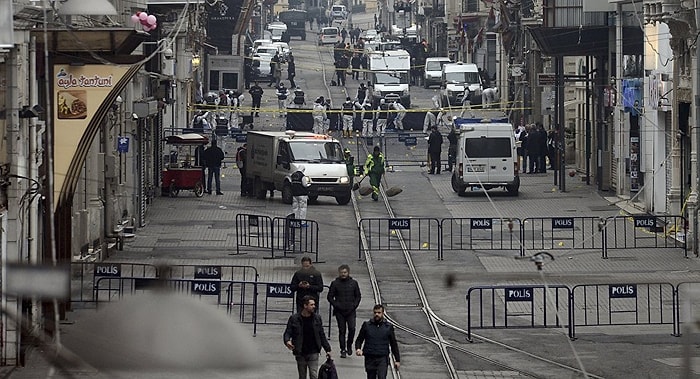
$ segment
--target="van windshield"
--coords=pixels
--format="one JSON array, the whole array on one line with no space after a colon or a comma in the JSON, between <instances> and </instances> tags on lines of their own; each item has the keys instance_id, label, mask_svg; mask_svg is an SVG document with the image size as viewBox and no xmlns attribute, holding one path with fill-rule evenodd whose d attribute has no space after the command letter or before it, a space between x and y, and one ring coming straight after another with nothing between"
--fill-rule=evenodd
<instances>
[{"instance_id":1,"label":"van windshield","mask_svg":"<svg viewBox=\"0 0 700 379\"><path fill-rule=\"evenodd\" d=\"M425 70L428 71L441 71L442 67L446 62L436 61L429 61L431 62L427 62L426 65Z\"/></svg>"},{"instance_id":2,"label":"van windshield","mask_svg":"<svg viewBox=\"0 0 700 379\"><path fill-rule=\"evenodd\" d=\"M329 28L331 29L324 29L322 30L322 34L326 36L335 36L338 34L338 30L334 28Z\"/></svg>"},{"instance_id":3,"label":"van windshield","mask_svg":"<svg viewBox=\"0 0 700 379\"><path fill-rule=\"evenodd\" d=\"M310 162L342 162L343 153L340 145L336 142L327 142L325 141L311 142L307 141L291 141L290 143L291 155L292 161L299 162L299 161Z\"/></svg>"},{"instance_id":4,"label":"van windshield","mask_svg":"<svg viewBox=\"0 0 700 379\"><path fill-rule=\"evenodd\" d=\"M468 158L494 158L511 157L512 153L511 148L511 138L467 138L465 144L465 152Z\"/></svg>"},{"instance_id":5,"label":"van windshield","mask_svg":"<svg viewBox=\"0 0 700 379\"><path fill-rule=\"evenodd\" d=\"M471 84L476 83L480 83L480 78L478 72L449 72L445 74L445 78L446 82L451 83L469 83Z\"/></svg>"},{"instance_id":6,"label":"van windshield","mask_svg":"<svg viewBox=\"0 0 700 379\"><path fill-rule=\"evenodd\" d=\"M409 82L408 77L408 73L404 72L388 73L383 73L379 72L374 74L374 84L408 84Z\"/></svg>"}]
</instances>

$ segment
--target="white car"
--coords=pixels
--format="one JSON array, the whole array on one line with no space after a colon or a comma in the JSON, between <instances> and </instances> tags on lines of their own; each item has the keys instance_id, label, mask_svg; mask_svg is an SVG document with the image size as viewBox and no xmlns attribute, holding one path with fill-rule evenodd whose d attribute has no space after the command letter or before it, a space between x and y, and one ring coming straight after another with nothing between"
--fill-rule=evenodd
<instances>
[{"instance_id":1,"label":"white car","mask_svg":"<svg viewBox=\"0 0 700 379\"><path fill-rule=\"evenodd\" d=\"M272 56L276 54L281 54L280 48L271 44L269 45L262 45L257 47L254 51L255 54L266 54Z\"/></svg>"},{"instance_id":2,"label":"white car","mask_svg":"<svg viewBox=\"0 0 700 379\"><path fill-rule=\"evenodd\" d=\"M361 37L362 38L366 41L371 41L376 39L380 39L378 31L374 29L369 29L365 31L364 32Z\"/></svg>"},{"instance_id":3,"label":"white car","mask_svg":"<svg viewBox=\"0 0 700 379\"><path fill-rule=\"evenodd\" d=\"M271 39L275 42L284 42L286 38L287 30L287 25L282 22L273 22L268 25L267 29L271 32Z\"/></svg>"},{"instance_id":4,"label":"white car","mask_svg":"<svg viewBox=\"0 0 700 379\"><path fill-rule=\"evenodd\" d=\"M271 74L270 63L273 55L265 54L253 54L253 68L258 70L256 75L258 80L265 80L271 78Z\"/></svg>"},{"instance_id":5,"label":"white car","mask_svg":"<svg viewBox=\"0 0 700 379\"><path fill-rule=\"evenodd\" d=\"M268 45L272 44L273 41L270 39L258 39L253 42L253 46L252 47L254 50L260 46L264 45Z\"/></svg>"},{"instance_id":6,"label":"white car","mask_svg":"<svg viewBox=\"0 0 700 379\"><path fill-rule=\"evenodd\" d=\"M450 58L446 57L430 57L425 60L424 73L424 88L428 88L432 85L440 85L442 82L442 67L446 64L451 63Z\"/></svg>"},{"instance_id":7,"label":"white car","mask_svg":"<svg viewBox=\"0 0 700 379\"><path fill-rule=\"evenodd\" d=\"M325 27L321 29L318 35L319 36L318 45L320 46L326 44L337 44L340 40L340 31L338 27Z\"/></svg>"}]
</instances>

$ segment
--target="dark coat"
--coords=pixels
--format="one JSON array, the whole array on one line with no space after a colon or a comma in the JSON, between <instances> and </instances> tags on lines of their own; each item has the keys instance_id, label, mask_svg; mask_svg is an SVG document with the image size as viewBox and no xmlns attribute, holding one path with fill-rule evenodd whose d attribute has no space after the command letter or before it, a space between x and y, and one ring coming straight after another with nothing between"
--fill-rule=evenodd
<instances>
[{"instance_id":1,"label":"dark coat","mask_svg":"<svg viewBox=\"0 0 700 379\"><path fill-rule=\"evenodd\" d=\"M283 336L283 341L286 345L286 342L291 340L294 346L293 355L301 355L303 343L304 343L303 338L302 317L300 313L296 313L289 317ZM316 346L321 347L327 352L331 352L331 347L327 339L323 329L322 320L319 315L314 313L313 316L313 324L314 334L316 341Z\"/></svg>"},{"instance_id":2,"label":"dark coat","mask_svg":"<svg viewBox=\"0 0 700 379\"><path fill-rule=\"evenodd\" d=\"M308 196L308 188L304 186L303 182L304 174L302 171L295 171L291 176L291 191L293 196Z\"/></svg>"},{"instance_id":3,"label":"dark coat","mask_svg":"<svg viewBox=\"0 0 700 379\"><path fill-rule=\"evenodd\" d=\"M428 152L431 153L440 153L441 151L442 146L443 142L443 138L440 132L436 130L433 130L429 136L428 143Z\"/></svg>"},{"instance_id":4,"label":"dark coat","mask_svg":"<svg viewBox=\"0 0 700 379\"><path fill-rule=\"evenodd\" d=\"M337 277L331 284L327 295L327 299L332 306L334 315L337 313L347 316L353 314L360 304L361 298L361 294L358 282L350 277L344 279Z\"/></svg>"},{"instance_id":5,"label":"dark coat","mask_svg":"<svg viewBox=\"0 0 700 379\"><path fill-rule=\"evenodd\" d=\"M221 167L223 161L225 156L222 150L217 146L211 146L205 150L203 154L203 157L207 167Z\"/></svg>"},{"instance_id":6,"label":"dark coat","mask_svg":"<svg viewBox=\"0 0 700 379\"><path fill-rule=\"evenodd\" d=\"M291 288L296 294L296 303L301 305L303 296L312 295L318 304L319 295L323 290L323 282L322 275L319 271L312 267L307 270L302 268L293 275L291 282ZM310 287L306 289L298 287L303 280L310 284Z\"/></svg>"},{"instance_id":7,"label":"dark coat","mask_svg":"<svg viewBox=\"0 0 700 379\"><path fill-rule=\"evenodd\" d=\"M396 362L400 362L400 355L393 325L384 320L376 322L372 319L367 321L363 322L355 342L355 348L363 350L363 355L368 356L388 356L390 347L393 355Z\"/></svg>"}]
</instances>

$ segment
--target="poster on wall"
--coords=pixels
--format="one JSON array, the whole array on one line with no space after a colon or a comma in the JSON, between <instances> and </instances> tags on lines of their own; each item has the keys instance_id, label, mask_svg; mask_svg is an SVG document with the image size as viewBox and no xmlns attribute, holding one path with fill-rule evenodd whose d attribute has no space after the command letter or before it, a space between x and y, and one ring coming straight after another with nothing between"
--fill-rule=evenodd
<instances>
[{"instance_id":1,"label":"poster on wall","mask_svg":"<svg viewBox=\"0 0 700 379\"><path fill-rule=\"evenodd\" d=\"M629 157L630 164L630 191L634 192L638 192L640 188L639 173L640 165L639 156L640 150L639 141L639 137L633 135L630 139L630 159Z\"/></svg>"},{"instance_id":2,"label":"poster on wall","mask_svg":"<svg viewBox=\"0 0 700 379\"><path fill-rule=\"evenodd\" d=\"M54 157L54 197L58 198L72 160L76 153L81 139L94 115L110 92L128 71L129 66L95 65L71 66L67 64L58 64L53 66L53 93Z\"/></svg>"}]
</instances>

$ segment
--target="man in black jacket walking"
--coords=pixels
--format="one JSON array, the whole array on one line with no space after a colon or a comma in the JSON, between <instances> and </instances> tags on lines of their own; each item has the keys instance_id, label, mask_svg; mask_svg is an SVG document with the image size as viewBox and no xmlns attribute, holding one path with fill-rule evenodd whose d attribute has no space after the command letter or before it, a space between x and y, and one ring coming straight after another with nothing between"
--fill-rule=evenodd
<instances>
[{"instance_id":1,"label":"man in black jacket walking","mask_svg":"<svg viewBox=\"0 0 700 379\"><path fill-rule=\"evenodd\" d=\"M304 296L302 300L303 304L303 309L299 312L289 317L286 328L283 335L283 341L286 347L293 352L297 363L298 375L298 379L306 379L308 369L310 379L317 379L319 355L322 347L330 357L331 347L324 333L322 322L322 318L315 313L316 302L314 298L310 296Z\"/></svg>"},{"instance_id":2,"label":"man in black jacket walking","mask_svg":"<svg viewBox=\"0 0 700 379\"><path fill-rule=\"evenodd\" d=\"M312 296L318 305L319 295L323 290L323 283L322 274L317 269L313 267L311 258L308 256L301 257L301 263L302 267L293 275L291 282L291 290L296 293L296 298L297 312L301 312L303 308L303 298L308 295Z\"/></svg>"},{"instance_id":3,"label":"man in black jacket walking","mask_svg":"<svg viewBox=\"0 0 700 379\"><path fill-rule=\"evenodd\" d=\"M338 267L338 277L331 283L327 298L329 302L333 307L333 312L337 322L338 326L340 353L340 358L346 358L348 353L352 354L351 351L356 328L356 310L360 303L361 299L361 294L358 282L349 276L350 270L348 265L344 264ZM347 330L347 340L346 337L346 328Z\"/></svg>"},{"instance_id":4,"label":"man in black jacket walking","mask_svg":"<svg viewBox=\"0 0 700 379\"><path fill-rule=\"evenodd\" d=\"M400 355L393 325L384 319L384 308L382 304L378 304L373 307L373 317L370 321L365 321L362 325L355 343L356 355L365 357L364 367L367 374L367 379L386 379L388 370L390 348L395 360L394 366L398 370L400 367Z\"/></svg>"}]
</instances>

